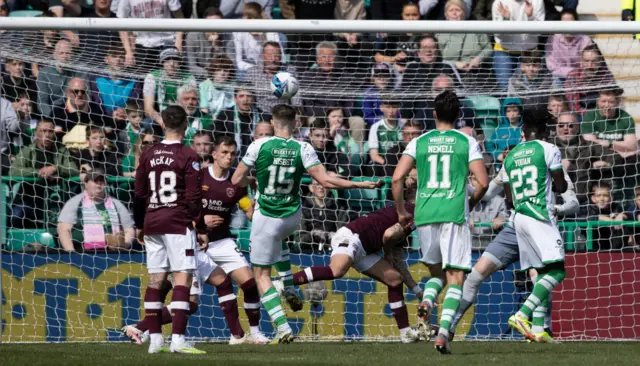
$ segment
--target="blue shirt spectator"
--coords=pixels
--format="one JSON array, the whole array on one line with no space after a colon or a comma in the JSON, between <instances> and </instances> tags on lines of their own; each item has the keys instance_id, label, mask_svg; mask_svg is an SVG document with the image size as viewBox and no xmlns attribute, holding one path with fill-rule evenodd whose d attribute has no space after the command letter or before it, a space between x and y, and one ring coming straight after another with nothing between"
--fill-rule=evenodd
<instances>
[{"instance_id":1,"label":"blue shirt spectator","mask_svg":"<svg viewBox=\"0 0 640 366\"><path fill-rule=\"evenodd\" d=\"M365 90L363 101L363 115L366 123L369 127L383 117L383 113L380 109L381 100L380 93L386 90L394 89L392 80L394 75L388 63L377 63L372 71L372 85Z\"/></svg>"},{"instance_id":2,"label":"blue shirt spectator","mask_svg":"<svg viewBox=\"0 0 640 366\"><path fill-rule=\"evenodd\" d=\"M491 154L496 161L500 161L498 158L508 147L517 145L521 140L521 130L523 109L521 100L518 98L506 98L502 104L500 121L501 123L487 142L487 152Z\"/></svg>"}]
</instances>

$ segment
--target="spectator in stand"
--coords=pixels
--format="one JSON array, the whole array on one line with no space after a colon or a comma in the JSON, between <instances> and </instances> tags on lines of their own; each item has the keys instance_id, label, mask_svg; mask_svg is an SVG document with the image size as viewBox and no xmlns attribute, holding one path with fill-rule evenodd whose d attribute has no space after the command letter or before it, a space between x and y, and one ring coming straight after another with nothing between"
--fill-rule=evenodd
<instances>
[{"instance_id":1,"label":"spectator in stand","mask_svg":"<svg viewBox=\"0 0 640 366\"><path fill-rule=\"evenodd\" d=\"M612 185L605 181L596 181L592 186L590 200L590 204L586 206L582 206L581 216L588 221L623 221L625 216L621 207L617 203L613 202L613 198L611 193ZM619 226L602 226L592 230L593 250L602 251L619 249L623 247L623 229Z\"/></svg>"},{"instance_id":2,"label":"spectator in stand","mask_svg":"<svg viewBox=\"0 0 640 366\"><path fill-rule=\"evenodd\" d=\"M380 109L380 105L381 101L380 97L381 93L385 93L394 89L394 73L388 63L377 63L371 72L371 86L365 90L362 104L364 119L368 126L372 125L380 119L383 115Z\"/></svg>"},{"instance_id":3,"label":"spectator in stand","mask_svg":"<svg viewBox=\"0 0 640 366\"><path fill-rule=\"evenodd\" d=\"M551 74L544 68L542 63L543 54L539 50L535 49L530 51L524 51L520 59L520 66L509 79L508 90L508 96L520 99L525 108L534 108L547 102L550 90L553 89L553 80Z\"/></svg>"},{"instance_id":4,"label":"spectator in stand","mask_svg":"<svg viewBox=\"0 0 640 366\"><path fill-rule=\"evenodd\" d=\"M19 136L15 136L13 140L15 144L15 148L21 148L24 146L30 145L32 141L32 137L37 124L37 120L33 114L33 102L29 99L29 95L25 92L21 92L13 101L12 106L15 112L19 123L20 129ZM0 116L4 116L2 113Z\"/></svg>"},{"instance_id":5,"label":"spectator in stand","mask_svg":"<svg viewBox=\"0 0 640 366\"><path fill-rule=\"evenodd\" d=\"M576 193L579 201L583 203L588 200L588 183L592 176L591 171L596 169L605 162L600 159L611 160L612 157L603 155L603 148L599 145L585 140L580 134L580 125L578 117L575 113L569 112L561 112L557 118L556 133L553 142L559 149L562 155L562 165L574 183L576 188Z\"/></svg>"},{"instance_id":6,"label":"spectator in stand","mask_svg":"<svg viewBox=\"0 0 640 366\"><path fill-rule=\"evenodd\" d=\"M570 110L567 98L562 94L550 94L547 100L547 111L550 113L554 120L557 120L561 113L565 112L569 112Z\"/></svg>"},{"instance_id":7,"label":"spectator in stand","mask_svg":"<svg viewBox=\"0 0 640 366\"><path fill-rule=\"evenodd\" d=\"M274 136L274 131L273 126L270 122L262 121L256 125L256 126L254 130L253 141L258 140L265 137L270 137Z\"/></svg>"},{"instance_id":8,"label":"spectator in stand","mask_svg":"<svg viewBox=\"0 0 640 366\"><path fill-rule=\"evenodd\" d=\"M613 182L616 190L622 188L625 199L632 199L638 170L636 166L638 151L634 120L628 113L620 108L622 89L606 89L601 91L597 103L597 109L591 111L584 114L581 125L581 132L585 141L590 141L603 147L603 156L613 156L613 164L604 161L599 167L605 178L615 177Z\"/></svg>"},{"instance_id":9,"label":"spectator in stand","mask_svg":"<svg viewBox=\"0 0 640 366\"><path fill-rule=\"evenodd\" d=\"M38 92L37 94L38 108L44 117L52 117L53 113L54 107L64 107L65 101L65 91L67 84L71 78L79 78L86 79L86 74L67 68L71 60L72 54L72 50L70 42L65 40L61 40L56 44L53 57L55 61L55 65L42 68L39 72L36 83Z\"/></svg>"},{"instance_id":10,"label":"spectator in stand","mask_svg":"<svg viewBox=\"0 0 640 366\"><path fill-rule=\"evenodd\" d=\"M501 118L500 116L501 124L495 130L492 136L486 142L487 148L487 152L492 155L494 161L498 162L498 157L509 147L517 145L522 139L521 134L521 129L523 112L522 101L518 98L507 98L502 102Z\"/></svg>"},{"instance_id":11,"label":"spectator in stand","mask_svg":"<svg viewBox=\"0 0 640 366\"><path fill-rule=\"evenodd\" d=\"M408 62L416 61L421 39L420 36L412 33L404 34L389 34L391 35L382 34L376 41L376 48L375 59L376 63L390 63L400 74L404 73ZM402 21L416 21L420 20L419 6L414 3L406 3L402 9Z\"/></svg>"},{"instance_id":12,"label":"spectator in stand","mask_svg":"<svg viewBox=\"0 0 640 366\"><path fill-rule=\"evenodd\" d=\"M372 125L369 132L368 145L369 143L369 155L374 167L374 172L384 168L387 163L385 159L385 153L396 145L402 139L401 132L403 125L399 117L399 111L401 103L395 99L391 94L382 94L381 109L384 117Z\"/></svg>"},{"instance_id":13,"label":"spectator in stand","mask_svg":"<svg viewBox=\"0 0 640 366\"><path fill-rule=\"evenodd\" d=\"M350 117L347 121L345 121L343 109L328 107L326 119L329 126L329 138L334 144L338 150L346 154L350 162L351 176L359 175L359 168L362 162L362 154L363 136L365 129L365 123L362 118L355 116Z\"/></svg>"},{"instance_id":14,"label":"spectator in stand","mask_svg":"<svg viewBox=\"0 0 640 366\"><path fill-rule=\"evenodd\" d=\"M122 141L125 145L124 151L128 154L132 151L131 150L136 144L143 129L142 122L144 115L144 111L138 100L132 99L126 103L125 111L127 124L125 128L119 132L119 141Z\"/></svg>"},{"instance_id":15,"label":"spectator in stand","mask_svg":"<svg viewBox=\"0 0 640 366\"><path fill-rule=\"evenodd\" d=\"M42 120L37 123L34 145L23 147L8 171L10 176L34 178L39 178L43 180L35 183L23 182L13 202L11 213L11 225L15 228L34 228L42 225L42 221L45 217L45 202L48 198L48 186L57 184L59 178L67 178L78 175L78 168L65 148L56 144L55 140L54 123L50 121ZM53 208L50 201L48 207Z\"/></svg>"},{"instance_id":16,"label":"spectator in stand","mask_svg":"<svg viewBox=\"0 0 640 366\"><path fill-rule=\"evenodd\" d=\"M384 176L391 177L407 145L412 140L420 136L423 132L423 125L416 121L408 121L402 128L402 140L392 147L384 154L385 164L384 166L377 165L376 176Z\"/></svg>"},{"instance_id":17,"label":"spectator in stand","mask_svg":"<svg viewBox=\"0 0 640 366\"><path fill-rule=\"evenodd\" d=\"M475 20L488 21L492 20L492 8L494 0L475 0L474 4L471 17Z\"/></svg>"},{"instance_id":18,"label":"spectator in stand","mask_svg":"<svg viewBox=\"0 0 640 366\"><path fill-rule=\"evenodd\" d=\"M504 226L506 215L507 216L505 199L500 195L492 195L489 200L486 195L469 211L469 224L473 238L473 248L481 247L485 248L490 242L495 234L502 230ZM491 227L476 227L475 223L491 223ZM476 179L474 175L470 175L470 185L475 187L476 183Z\"/></svg>"},{"instance_id":19,"label":"spectator in stand","mask_svg":"<svg viewBox=\"0 0 640 366\"><path fill-rule=\"evenodd\" d=\"M349 117L354 103L353 97L344 97L332 95L334 93L338 94L358 89L359 80L356 80L351 73L345 71L337 61L337 45L333 42L321 42L316 47L316 59L317 67L312 67L304 73L300 79L301 83L301 89L304 90L307 97L303 102L305 115L309 117L320 117L326 115L326 108L340 106Z\"/></svg>"},{"instance_id":20,"label":"spectator in stand","mask_svg":"<svg viewBox=\"0 0 640 366\"><path fill-rule=\"evenodd\" d=\"M154 69L157 65L159 59L162 64L164 61L161 56L161 52L167 48L174 46L178 54L182 52L183 38L183 32L136 32L135 36L126 31L121 31L120 37L125 53L125 65L130 66L137 65L140 70L147 72ZM179 0L119 0L119 6L117 12L117 18L150 18L157 19L184 18L181 8L181 4ZM132 44L132 38L135 38L134 47Z\"/></svg>"},{"instance_id":21,"label":"spectator in stand","mask_svg":"<svg viewBox=\"0 0 640 366\"><path fill-rule=\"evenodd\" d=\"M508 86L509 79L517 67L519 54L524 51L536 49L538 46L539 36L535 34L522 34L514 33L512 34L495 34L494 59L494 68L498 84L501 88L506 89ZM492 7L492 15L493 21L545 21L545 9L543 0L495 0Z\"/></svg>"},{"instance_id":22,"label":"spectator in stand","mask_svg":"<svg viewBox=\"0 0 640 366\"><path fill-rule=\"evenodd\" d=\"M272 107L283 102L272 94L270 87L272 80L276 73L283 71L295 72L282 63L282 50L280 44L276 42L265 42L262 48L260 59L257 64L248 70L242 77L243 81L253 86L256 100L256 104L258 108L264 111L270 111ZM302 105L299 94L290 100L290 104L296 106Z\"/></svg>"},{"instance_id":23,"label":"spectator in stand","mask_svg":"<svg viewBox=\"0 0 640 366\"><path fill-rule=\"evenodd\" d=\"M575 70L580 66L581 56L584 49L594 43L588 35L565 34L555 34L549 37L547 41L545 55L547 67L554 77L556 85L562 86L570 73ZM564 10L561 14L561 21L578 21L578 14L573 10Z\"/></svg>"},{"instance_id":24,"label":"spectator in stand","mask_svg":"<svg viewBox=\"0 0 640 366\"><path fill-rule=\"evenodd\" d=\"M236 87L234 95L235 103L234 107L224 110L219 114L215 121L215 128L214 130L217 135L224 134L228 135L234 138L238 146L239 151L238 156L244 156L248 147L252 141L253 132L260 121L265 117L263 111L256 107L255 102L255 98L251 91L251 88L245 85L240 85Z\"/></svg>"},{"instance_id":25,"label":"spectator in stand","mask_svg":"<svg viewBox=\"0 0 640 366\"><path fill-rule=\"evenodd\" d=\"M180 87L186 85L190 87L198 87L195 78L191 75L181 71L181 57L178 49L174 48L167 48L161 52L159 58L162 65L162 69L153 71L146 76L143 85L144 107L146 117L150 118L155 122L159 124L162 120L160 113L169 105L177 103L177 92Z\"/></svg>"},{"instance_id":26,"label":"spectator in stand","mask_svg":"<svg viewBox=\"0 0 640 366\"><path fill-rule=\"evenodd\" d=\"M75 77L69 80L65 93L65 103L61 106L54 107L54 121L56 125L56 133L63 134L69 132L77 125L93 125L108 129L107 133L111 138L116 134L113 130L116 126L112 117L106 114L102 107L98 104L89 101L88 91L85 80L81 78ZM86 141L85 132L83 129L80 137L83 142Z\"/></svg>"},{"instance_id":27,"label":"spectator in stand","mask_svg":"<svg viewBox=\"0 0 640 366\"><path fill-rule=\"evenodd\" d=\"M98 168L87 173L82 180L84 184L84 191L66 202L58 218L57 230L60 246L68 252L80 252L90 250L123 249L130 248L135 238L134 222L132 216L123 203L106 193L106 180L105 173Z\"/></svg>"},{"instance_id":28,"label":"spectator in stand","mask_svg":"<svg viewBox=\"0 0 640 366\"><path fill-rule=\"evenodd\" d=\"M447 15L446 14L446 7L449 1L447 0L419 0L418 2L422 19L433 20L445 20ZM460 0L461 5L464 16L461 20L469 19L471 13L474 0Z\"/></svg>"},{"instance_id":29,"label":"spectator in stand","mask_svg":"<svg viewBox=\"0 0 640 366\"><path fill-rule=\"evenodd\" d=\"M213 165L213 158L212 154L213 150L213 144L212 135L205 131L198 131L192 138L190 147L198 154L201 160L201 168L205 169Z\"/></svg>"},{"instance_id":30,"label":"spectator in stand","mask_svg":"<svg viewBox=\"0 0 640 366\"><path fill-rule=\"evenodd\" d=\"M49 6L48 10L56 17L77 17L81 16L82 8L81 2L77 0L49 0ZM62 31L65 37L76 47L80 45L80 40L77 34L71 31Z\"/></svg>"},{"instance_id":31,"label":"spectator in stand","mask_svg":"<svg viewBox=\"0 0 640 366\"><path fill-rule=\"evenodd\" d=\"M95 126L90 126L86 128L86 134L87 148L80 150L79 154L76 160L77 166L79 166L81 171L85 171L88 172L97 169L105 172L109 176L120 176L120 161L115 153L106 149L105 144L105 135L102 128Z\"/></svg>"},{"instance_id":32,"label":"spectator in stand","mask_svg":"<svg viewBox=\"0 0 640 366\"><path fill-rule=\"evenodd\" d=\"M331 40L324 34L316 33L314 34L291 34L288 43L290 46L289 50L293 64L299 69L304 70L312 66L314 56L313 51L318 43ZM293 5L293 9L295 19L308 19L321 20L332 19L336 8L336 0L291 0L289 1L281 1L280 4Z\"/></svg>"},{"instance_id":33,"label":"spectator in stand","mask_svg":"<svg viewBox=\"0 0 640 366\"><path fill-rule=\"evenodd\" d=\"M403 15L405 9L405 5L410 2L406 0L380 0L378 1L372 1L370 4L369 10L371 14L371 18L375 20L404 20ZM414 10L418 20L420 17L420 13L418 5L414 5L416 9Z\"/></svg>"},{"instance_id":34,"label":"spectator in stand","mask_svg":"<svg viewBox=\"0 0 640 366\"><path fill-rule=\"evenodd\" d=\"M225 18L236 19L241 19L244 15L244 11L246 4L253 2L257 4L260 8L261 12L263 12L265 18L270 19L274 2L273 0L255 0L251 1L245 0L219 0L220 10Z\"/></svg>"},{"instance_id":35,"label":"spectator in stand","mask_svg":"<svg viewBox=\"0 0 640 366\"><path fill-rule=\"evenodd\" d=\"M229 48L230 39L230 35L225 33L213 32L189 32L186 36L186 53L189 72L199 80L206 79L209 75L208 70L214 57L224 55L228 56L234 54L230 46ZM222 19L223 17L219 9L215 7L210 7L205 10L202 18L212 20Z\"/></svg>"},{"instance_id":36,"label":"spectator in stand","mask_svg":"<svg viewBox=\"0 0 640 366\"><path fill-rule=\"evenodd\" d=\"M103 31L84 31L80 32L80 49L85 59L91 61L104 59L107 55L106 51L116 47L121 49L124 56L124 53L118 32L114 30L107 30ZM91 8L83 7L81 11L80 17L85 18L117 18L116 14L111 11L112 0L94 0L94 7Z\"/></svg>"},{"instance_id":37,"label":"spectator in stand","mask_svg":"<svg viewBox=\"0 0 640 366\"><path fill-rule=\"evenodd\" d=\"M107 68L106 73L95 77L91 83L91 99L102 106L106 114L118 121L126 121L125 107L128 100L136 100L140 98L141 92L141 84L135 79L122 78L122 72L124 64L124 49L117 47L112 47L107 50L104 58Z\"/></svg>"},{"instance_id":38,"label":"spectator in stand","mask_svg":"<svg viewBox=\"0 0 640 366\"><path fill-rule=\"evenodd\" d=\"M247 71L251 68L257 65L260 60L260 50L262 50L266 42L278 43L280 49L284 49L279 33L273 32L234 32L233 35L235 62L239 73L243 73ZM254 2L248 2L244 4L243 15L243 19L247 20L264 19L264 15L259 3ZM284 56L282 56L281 63L285 62Z\"/></svg>"},{"instance_id":39,"label":"spectator in stand","mask_svg":"<svg viewBox=\"0 0 640 366\"><path fill-rule=\"evenodd\" d=\"M365 0L338 0L336 3L334 15L334 19L339 20L364 20L366 17L366 9Z\"/></svg>"},{"instance_id":40,"label":"spectator in stand","mask_svg":"<svg viewBox=\"0 0 640 366\"><path fill-rule=\"evenodd\" d=\"M371 68L373 59L375 38L374 35L358 33L336 33L335 36L339 52L345 58L345 66L348 70L362 74L365 78ZM337 0L335 8L334 19L339 20L364 20L366 16L365 0Z\"/></svg>"},{"instance_id":41,"label":"spectator in stand","mask_svg":"<svg viewBox=\"0 0 640 366\"><path fill-rule=\"evenodd\" d=\"M314 148L318 156L320 162L325 166L328 171L332 171L345 176L351 176L349 168L349 161L346 155L339 150L337 148L330 138L330 130L325 118L316 118L311 126L309 136L309 142Z\"/></svg>"},{"instance_id":42,"label":"spectator in stand","mask_svg":"<svg viewBox=\"0 0 640 366\"><path fill-rule=\"evenodd\" d=\"M613 76L608 69L597 45L593 44L583 49L580 63L580 67L568 74L564 87L567 91L567 97L573 111L582 114L591 109L596 108L596 102L598 99L600 90L612 88L616 86Z\"/></svg>"},{"instance_id":43,"label":"spectator in stand","mask_svg":"<svg viewBox=\"0 0 640 366\"><path fill-rule=\"evenodd\" d=\"M17 115L10 101L0 97L0 171L1 175L6 175L13 159L15 138L19 136L20 132L20 123Z\"/></svg>"},{"instance_id":44,"label":"spectator in stand","mask_svg":"<svg viewBox=\"0 0 640 366\"><path fill-rule=\"evenodd\" d=\"M634 203L630 209L623 213L623 219L627 221L640 221L640 186L636 187L634 191L635 195ZM636 247L640 245L640 230L635 227L624 227L623 230L628 237L625 241L627 245Z\"/></svg>"},{"instance_id":45,"label":"spectator in stand","mask_svg":"<svg viewBox=\"0 0 640 366\"><path fill-rule=\"evenodd\" d=\"M208 114L202 113L199 107L199 102L198 89L188 86L183 86L178 89L178 104L184 108L188 116L188 127L184 139L184 143L190 146L192 137L199 131L204 130L210 131L215 127L214 119Z\"/></svg>"},{"instance_id":46,"label":"spectator in stand","mask_svg":"<svg viewBox=\"0 0 640 366\"><path fill-rule=\"evenodd\" d=\"M135 178L136 170L139 164L140 156L146 149L161 141L159 135L155 134L153 129L142 129L136 142L133 146L128 155L123 158L121 171L123 172L123 176L128 177Z\"/></svg>"},{"instance_id":47,"label":"spectator in stand","mask_svg":"<svg viewBox=\"0 0 640 366\"><path fill-rule=\"evenodd\" d=\"M463 80L471 82L473 81L472 77L478 76L485 79L487 75L480 67L485 60L490 57L492 52L490 39L487 34L475 33L442 33L436 35L442 52L442 59L447 62L452 63L460 74ZM464 21L469 13L465 3L461 0L447 0L445 7L445 16L447 21Z\"/></svg>"},{"instance_id":48,"label":"spectator in stand","mask_svg":"<svg viewBox=\"0 0 640 366\"><path fill-rule=\"evenodd\" d=\"M25 65L23 61L6 57L4 59L4 72L0 86L1 95L10 100L15 100L21 93L27 93L30 100L36 100L37 96L37 89L35 81L31 78L27 78L24 73Z\"/></svg>"},{"instance_id":49,"label":"spectator in stand","mask_svg":"<svg viewBox=\"0 0 640 366\"><path fill-rule=\"evenodd\" d=\"M418 42L419 46L418 53L418 61L408 62L402 81L402 89L414 92L427 92L431 91L433 81L435 77L441 74L445 74L449 75L453 72L452 68L442 62L442 56L437 38L433 35L426 34L421 36Z\"/></svg>"},{"instance_id":50,"label":"spectator in stand","mask_svg":"<svg viewBox=\"0 0 640 366\"><path fill-rule=\"evenodd\" d=\"M216 118L222 110L233 107L234 102L233 89L229 82L235 78L235 69L231 60L226 55L217 55L212 58L210 64L207 69L208 73L208 78L199 85L200 98L199 103L201 113L209 114Z\"/></svg>"},{"instance_id":51,"label":"spectator in stand","mask_svg":"<svg viewBox=\"0 0 640 366\"><path fill-rule=\"evenodd\" d=\"M563 20L562 15L566 12L576 12L578 6L579 0L544 0L546 12L545 20L552 21ZM563 10L559 11L557 10L556 6L561 6Z\"/></svg>"},{"instance_id":52,"label":"spectator in stand","mask_svg":"<svg viewBox=\"0 0 640 366\"><path fill-rule=\"evenodd\" d=\"M346 211L341 207L338 204L332 193L323 187L316 180L312 180L309 189L310 195L305 197L302 202L302 212L301 229L298 233L297 244L299 245L302 252L322 253L325 246L330 246L331 239L337 230L348 222L349 218ZM317 245L317 252L313 247Z\"/></svg>"}]
</instances>

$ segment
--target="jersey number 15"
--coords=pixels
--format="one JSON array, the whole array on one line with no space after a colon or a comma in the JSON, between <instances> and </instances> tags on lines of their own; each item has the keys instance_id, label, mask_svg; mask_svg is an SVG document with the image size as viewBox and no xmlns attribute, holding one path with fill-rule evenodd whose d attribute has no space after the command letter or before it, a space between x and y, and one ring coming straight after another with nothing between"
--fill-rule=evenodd
<instances>
[{"instance_id":1,"label":"jersey number 15","mask_svg":"<svg viewBox=\"0 0 640 366\"><path fill-rule=\"evenodd\" d=\"M264 194L270 195L277 194L281 194L283 195L290 194L293 189L294 182L291 177L287 178L287 175L292 174L296 172L296 167L285 167L274 165L268 166L269 177L267 186L264 191Z\"/></svg>"}]
</instances>

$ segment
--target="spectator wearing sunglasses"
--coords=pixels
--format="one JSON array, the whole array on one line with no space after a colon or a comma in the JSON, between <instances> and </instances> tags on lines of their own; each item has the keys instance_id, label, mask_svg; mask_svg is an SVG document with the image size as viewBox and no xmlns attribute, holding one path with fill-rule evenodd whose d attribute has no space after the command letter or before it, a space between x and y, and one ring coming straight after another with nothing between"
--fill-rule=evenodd
<instances>
[{"instance_id":1,"label":"spectator wearing sunglasses","mask_svg":"<svg viewBox=\"0 0 640 366\"><path fill-rule=\"evenodd\" d=\"M139 158L142 153L143 152L154 144L160 141L159 137L155 135L153 129L144 129L140 132L139 137L128 155L122 160L122 176L135 178L136 170L139 163Z\"/></svg>"},{"instance_id":2,"label":"spectator wearing sunglasses","mask_svg":"<svg viewBox=\"0 0 640 366\"><path fill-rule=\"evenodd\" d=\"M64 105L54 107L54 121L56 125L56 133L66 133L71 130L77 125L95 125L106 129L105 133L108 136L112 134L115 127L114 120L104 112L103 108L99 104L93 103L89 100L87 85L84 79L78 77L70 79L65 92Z\"/></svg>"}]
</instances>

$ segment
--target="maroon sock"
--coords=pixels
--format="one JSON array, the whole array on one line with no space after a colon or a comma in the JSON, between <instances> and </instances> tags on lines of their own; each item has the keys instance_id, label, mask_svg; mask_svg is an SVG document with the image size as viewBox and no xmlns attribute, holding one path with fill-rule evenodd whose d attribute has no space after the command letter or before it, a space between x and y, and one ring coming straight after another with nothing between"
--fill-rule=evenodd
<instances>
[{"instance_id":1,"label":"maroon sock","mask_svg":"<svg viewBox=\"0 0 640 366\"><path fill-rule=\"evenodd\" d=\"M388 287L388 301L391 309L394 315L397 325L399 329L403 329L409 327L408 313L406 305L404 302L403 289L403 285L401 284L398 286L392 287Z\"/></svg>"},{"instance_id":2,"label":"maroon sock","mask_svg":"<svg viewBox=\"0 0 640 366\"><path fill-rule=\"evenodd\" d=\"M243 283L240 287L243 291L244 295L244 309L248 319L250 326L259 326L260 320L260 310L261 304L260 299L255 280L252 278Z\"/></svg>"},{"instance_id":3,"label":"maroon sock","mask_svg":"<svg viewBox=\"0 0 640 366\"><path fill-rule=\"evenodd\" d=\"M313 267L309 267L302 271L300 271L294 274L293 277L294 284L299 285L305 284L310 282L326 280L330 280L334 279L333 270L328 266L315 266Z\"/></svg>"},{"instance_id":4,"label":"maroon sock","mask_svg":"<svg viewBox=\"0 0 640 366\"><path fill-rule=\"evenodd\" d=\"M231 334L236 337L244 337L244 332L240 324L239 318L239 314L236 296L233 291L233 286L229 277L227 277L224 282L216 287L220 307L223 312L226 321L229 327Z\"/></svg>"},{"instance_id":5,"label":"maroon sock","mask_svg":"<svg viewBox=\"0 0 640 366\"><path fill-rule=\"evenodd\" d=\"M161 333L163 304L166 294L161 290L151 288L147 288L144 296L145 318L142 323L146 323L145 326L149 331L150 334L154 334Z\"/></svg>"},{"instance_id":6,"label":"maroon sock","mask_svg":"<svg viewBox=\"0 0 640 366\"><path fill-rule=\"evenodd\" d=\"M188 315L190 307L189 299L190 289L185 286L175 286L173 290L171 306L172 324L172 334L181 335L185 334L188 321Z\"/></svg>"}]
</instances>

